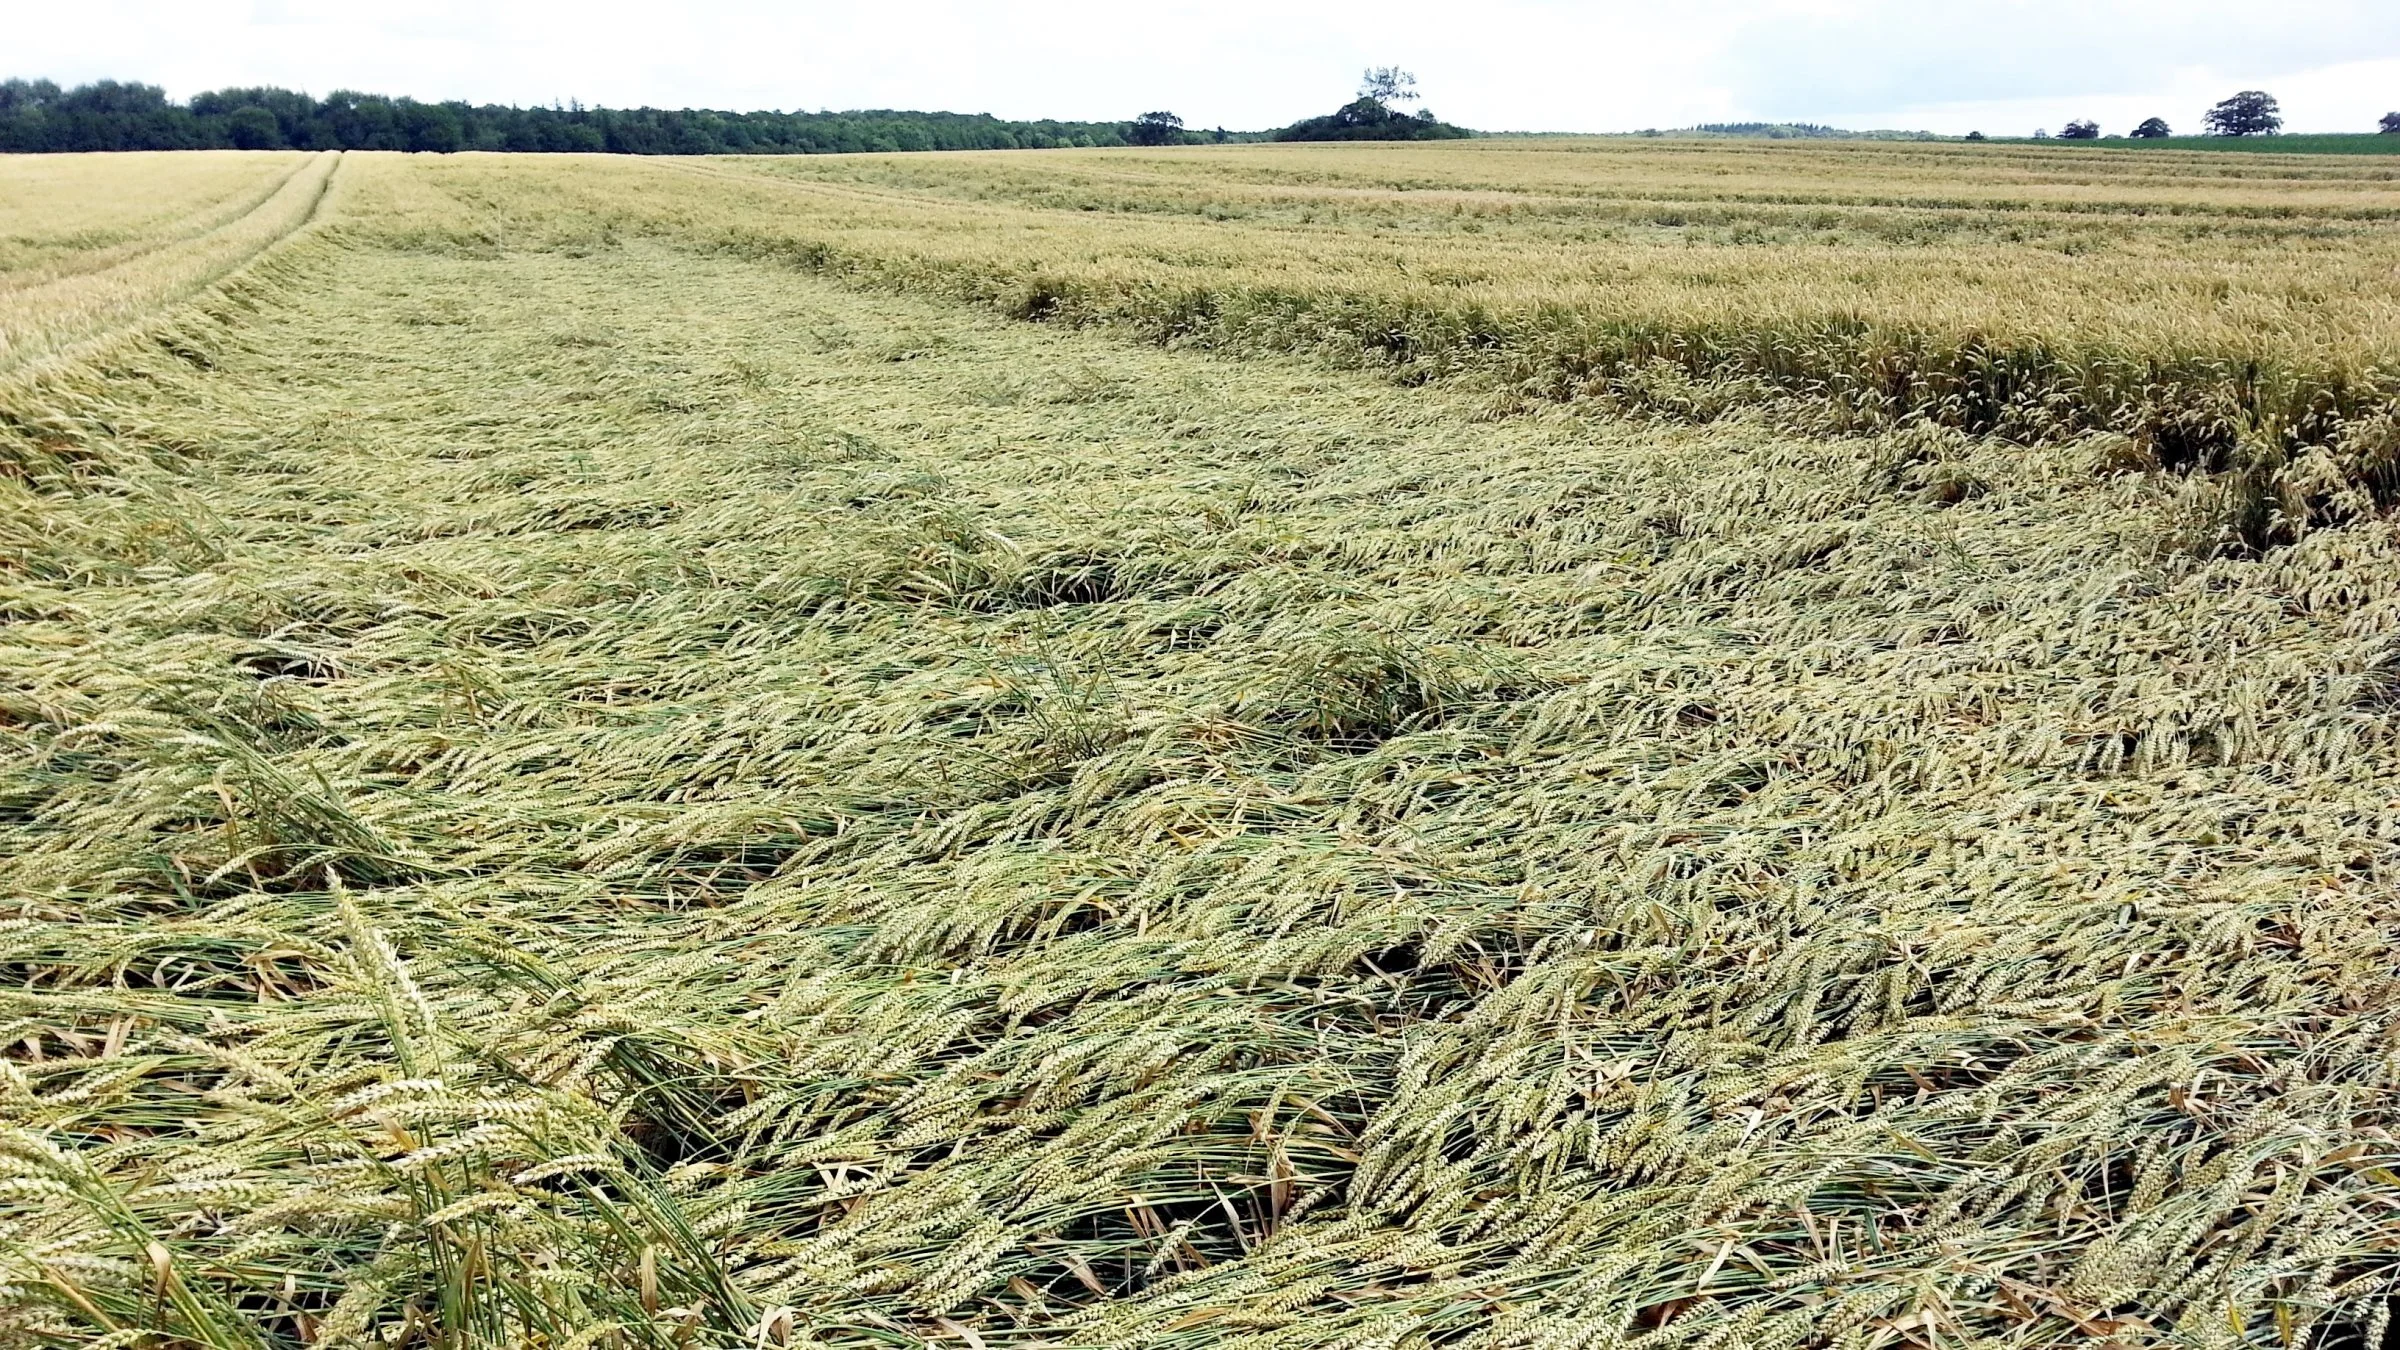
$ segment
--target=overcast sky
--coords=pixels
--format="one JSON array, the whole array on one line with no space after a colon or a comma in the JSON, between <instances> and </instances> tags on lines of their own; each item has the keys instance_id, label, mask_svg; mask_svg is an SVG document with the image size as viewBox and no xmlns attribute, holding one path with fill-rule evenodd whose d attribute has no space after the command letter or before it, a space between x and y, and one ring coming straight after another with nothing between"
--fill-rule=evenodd
<instances>
[{"instance_id":1,"label":"overcast sky","mask_svg":"<svg viewBox=\"0 0 2400 1350\"><path fill-rule=\"evenodd\" d=\"M174 96L237 84L274 84L321 93L340 88L469 101L794 109L895 107L1103 121L1166 108L1196 126L1267 127L1328 110L1349 96L1363 65L1397 63L1417 72L1430 108L1475 128L1607 131L1750 119L2019 135L2091 116L2115 132L2150 114L2194 132L2208 104L2235 90L2262 86L2282 97L2291 130L2371 130L2378 115L2400 108L2400 0L1658 0L1312 0L1057 0L706 0L677 4L615 0L415 0L396 6L326 0L0 0L0 74L74 82L108 77L164 84Z\"/></svg>"}]
</instances>

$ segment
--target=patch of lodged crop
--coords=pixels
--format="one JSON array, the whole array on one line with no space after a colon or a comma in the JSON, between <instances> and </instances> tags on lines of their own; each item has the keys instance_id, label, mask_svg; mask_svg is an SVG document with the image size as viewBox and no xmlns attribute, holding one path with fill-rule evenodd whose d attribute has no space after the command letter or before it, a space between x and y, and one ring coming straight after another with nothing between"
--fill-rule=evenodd
<instances>
[{"instance_id":1,"label":"patch of lodged crop","mask_svg":"<svg viewBox=\"0 0 2400 1350\"><path fill-rule=\"evenodd\" d=\"M1543 400L1502 417L1474 379L1412 386L1242 347L1239 360L981 313L865 263L802 276L728 240L785 237L792 190L707 167L347 157L328 219L190 308L0 397L0 1341L67 1345L1809 1346L2381 1343L2400 1249L2393 810L2400 685L2400 543L2359 477L2300 452L2266 479L2207 420L2011 441L1932 424L1803 436L1784 407L1724 403L1702 427ZM2307 462L2325 497L2266 548L2243 545L2243 483L2295 490ZM979 224L910 199L878 257Z\"/></svg>"},{"instance_id":2,"label":"patch of lodged crop","mask_svg":"<svg viewBox=\"0 0 2400 1350\"><path fill-rule=\"evenodd\" d=\"M2212 415L2274 457L2343 447L2343 429L2400 398L2400 304L2390 283L2400 259L2400 194L2380 161L1864 143L1491 141L1357 150L1298 147L654 163L638 176L561 163L524 167L591 217L882 284L971 300L1026 319L1117 326L1160 341L1252 352L1307 352L1387 366L1411 380L1466 372L1493 386L1505 405L1569 398L1690 416L1767 400L1791 402L1796 424L1837 430L1928 423L2029 441L2106 430L2147 437L2161 421ZM486 169L462 164L453 172L462 190Z\"/></svg>"},{"instance_id":3,"label":"patch of lodged crop","mask_svg":"<svg viewBox=\"0 0 2400 1350\"><path fill-rule=\"evenodd\" d=\"M2110 433L2130 442L2114 466L2204 479L2216 504L2202 546L2262 550L2394 499L2400 429L2400 193L2378 161L1865 143L1498 141L1403 147L1301 147L646 162L636 168L559 158L443 164L438 181L482 216L466 247L493 247L505 235L576 248L639 235L790 264L857 284L963 300L1019 319L1115 329L1167 345L1370 365L1409 383L1456 377L1485 392L1501 413L1566 402L1704 423L1734 410L1771 410L1782 426L1824 434L1928 425L2025 444ZM396 209L374 217L386 239L438 238L447 227Z\"/></svg>"}]
</instances>

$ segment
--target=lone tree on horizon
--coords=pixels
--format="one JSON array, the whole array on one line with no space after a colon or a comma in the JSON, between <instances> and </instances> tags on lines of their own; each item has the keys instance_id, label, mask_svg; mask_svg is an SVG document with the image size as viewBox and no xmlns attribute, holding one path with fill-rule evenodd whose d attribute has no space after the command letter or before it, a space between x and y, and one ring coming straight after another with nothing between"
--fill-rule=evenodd
<instances>
[{"instance_id":1,"label":"lone tree on horizon","mask_svg":"<svg viewBox=\"0 0 2400 1350\"><path fill-rule=\"evenodd\" d=\"M2061 139L2095 140L2100 138L2100 128L2095 120L2070 120L2059 134Z\"/></svg>"},{"instance_id":2,"label":"lone tree on horizon","mask_svg":"<svg viewBox=\"0 0 2400 1350\"><path fill-rule=\"evenodd\" d=\"M2147 119L2137 126L2130 134L2133 138L2152 139L2161 139L2171 137L2172 133L2169 124L2161 118L2153 116Z\"/></svg>"},{"instance_id":3,"label":"lone tree on horizon","mask_svg":"<svg viewBox=\"0 0 2400 1350\"><path fill-rule=\"evenodd\" d=\"M2277 134L2283 125L2278 99L2263 91L2242 91L2219 103L2206 114L2206 124L2211 134L2232 137Z\"/></svg>"},{"instance_id":4,"label":"lone tree on horizon","mask_svg":"<svg viewBox=\"0 0 2400 1350\"><path fill-rule=\"evenodd\" d=\"M1418 100L1416 76L1395 66L1369 68L1364 74L1358 96L1387 106L1399 102L1413 102Z\"/></svg>"},{"instance_id":5,"label":"lone tree on horizon","mask_svg":"<svg viewBox=\"0 0 2400 1350\"><path fill-rule=\"evenodd\" d=\"M2380 120L2379 127L2380 133L2400 135L2400 111L2386 113Z\"/></svg>"}]
</instances>

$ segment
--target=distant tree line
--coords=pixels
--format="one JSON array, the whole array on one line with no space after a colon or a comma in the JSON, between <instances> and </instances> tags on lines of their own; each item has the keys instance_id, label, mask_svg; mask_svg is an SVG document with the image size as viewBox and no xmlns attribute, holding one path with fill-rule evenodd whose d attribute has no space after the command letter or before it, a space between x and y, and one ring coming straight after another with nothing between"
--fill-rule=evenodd
<instances>
[{"instance_id":1,"label":"distant tree line","mask_svg":"<svg viewBox=\"0 0 2400 1350\"><path fill-rule=\"evenodd\" d=\"M2284 125L2278 98L2264 91L2247 89L2220 101L2203 116L2207 135L2218 137L2274 136L2280 133ZM2070 120L2059 134L2059 139L2082 140L2101 140L2101 128L2091 120ZM2160 117L2149 117L2127 134L2136 139L2166 139L2173 135L2170 125ZM2377 128L2381 133L2400 135L2400 111L2383 115ZM2047 131L2035 131L2035 139L2049 139ZM1981 139L1980 134L1971 134L1968 139Z\"/></svg>"},{"instance_id":2,"label":"distant tree line","mask_svg":"<svg viewBox=\"0 0 2400 1350\"><path fill-rule=\"evenodd\" d=\"M1235 133L1220 127L1212 131L1187 129L1182 118L1172 112L1155 111L1142 114L1123 128L1124 143L1147 147L1256 141L1268 138L1264 133L1249 132Z\"/></svg>"},{"instance_id":3,"label":"distant tree line","mask_svg":"<svg viewBox=\"0 0 2400 1350\"><path fill-rule=\"evenodd\" d=\"M2203 121L2212 137L2272 137L2282 131L2282 103L2265 89L2246 89L2210 109ZM2147 143L2173 136L2175 131L2164 118L2149 118L2126 134ZM2068 123L2058 137L2073 142L2093 142L2100 137L2100 123L2082 119L2080 123ZM2383 119L2375 128L2384 135L2400 135L2400 113L2383 113ZM2033 132L2034 139L2047 139L2047 132Z\"/></svg>"},{"instance_id":4,"label":"distant tree line","mask_svg":"<svg viewBox=\"0 0 2400 1350\"><path fill-rule=\"evenodd\" d=\"M1752 122L1703 123L1691 128L1692 133L1751 139L1856 139L1859 133L1820 124L1806 123Z\"/></svg>"},{"instance_id":5,"label":"distant tree line","mask_svg":"<svg viewBox=\"0 0 2400 1350\"><path fill-rule=\"evenodd\" d=\"M158 87L105 81L65 90L53 82L16 80L0 83L0 153L196 149L343 149L449 152L469 150L643 154L763 154L1112 146L1127 144L1127 124L1005 120L983 115L878 110L807 113L470 105L339 91L322 98L276 88L219 89L177 104Z\"/></svg>"}]
</instances>

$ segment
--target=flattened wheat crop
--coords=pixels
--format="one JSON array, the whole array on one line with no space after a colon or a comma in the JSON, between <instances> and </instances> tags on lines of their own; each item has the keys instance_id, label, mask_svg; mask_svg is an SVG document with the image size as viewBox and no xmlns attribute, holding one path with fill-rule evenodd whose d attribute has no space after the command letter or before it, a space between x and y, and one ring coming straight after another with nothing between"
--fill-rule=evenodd
<instances>
[{"instance_id":1,"label":"flattened wheat crop","mask_svg":"<svg viewBox=\"0 0 2400 1350\"><path fill-rule=\"evenodd\" d=\"M982 302L1024 316L1125 327L1162 340L1251 351L1314 351L1390 365L1416 377L1474 370L1518 400L1596 399L1682 411L1792 397L1852 428L1922 421L2022 439L2112 430L2141 434L2190 411L2271 449L2336 444L2343 426L2400 398L2400 179L2380 161L1961 146L1633 141L1476 141L1431 147L1212 147L1179 151L812 158L653 165L639 187L623 173L552 164L553 191L629 229L663 229L732 249Z\"/></svg>"},{"instance_id":2,"label":"flattened wheat crop","mask_svg":"<svg viewBox=\"0 0 2400 1350\"><path fill-rule=\"evenodd\" d=\"M1685 376L1707 407L1629 418L1620 395L1496 399L1491 368L1365 370L1337 341L1173 340L1078 297L1173 289L1218 246L1297 275L1286 336L1380 295L1363 259L1434 257L1416 193L1480 201L1508 145L1448 149L750 164L346 155L307 228L194 291L175 283L0 403L0 1342L84 1346L1816 1347L2381 1345L2400 1273L2400 856L2400 542L2356 456L2366 411L2259 475L2163 456L2209 417L2010 436L1921 418L1803 428L1828 397ZM1793 159L1786 195L1924 195L1947 159ZM1199 214L1078 206L1110 174L1159 200L1257 201L1288 250ZM2285 328L2367 370L2377 300L2316 310L2287 288ZM2149 154L2108 192L2237 203L2273 161L2208 180ZM1714 177L1760 212L1773 172L1670 145L1644 173ZM1556 257L1645 266L1742 244L1558 239ZM2321 237L2323 276L2370 275L2385 226L2364 214ZM2058 330L2141 348L2145 310L2104 290ZM1117 280L1006 313L996 286L1075 265ZM1389 204L1390 222L1298 222L1341 191ZM2178 214L2117 220L2173 271ZM2228 285L2314 275L2259 246ZM1499 255L1574 226L1493 218ZM1975 164L2041 178L2064 170L2015 151ZM1638 294L1699 306L1662 270Z\"/></svg>"}]
</instances>

